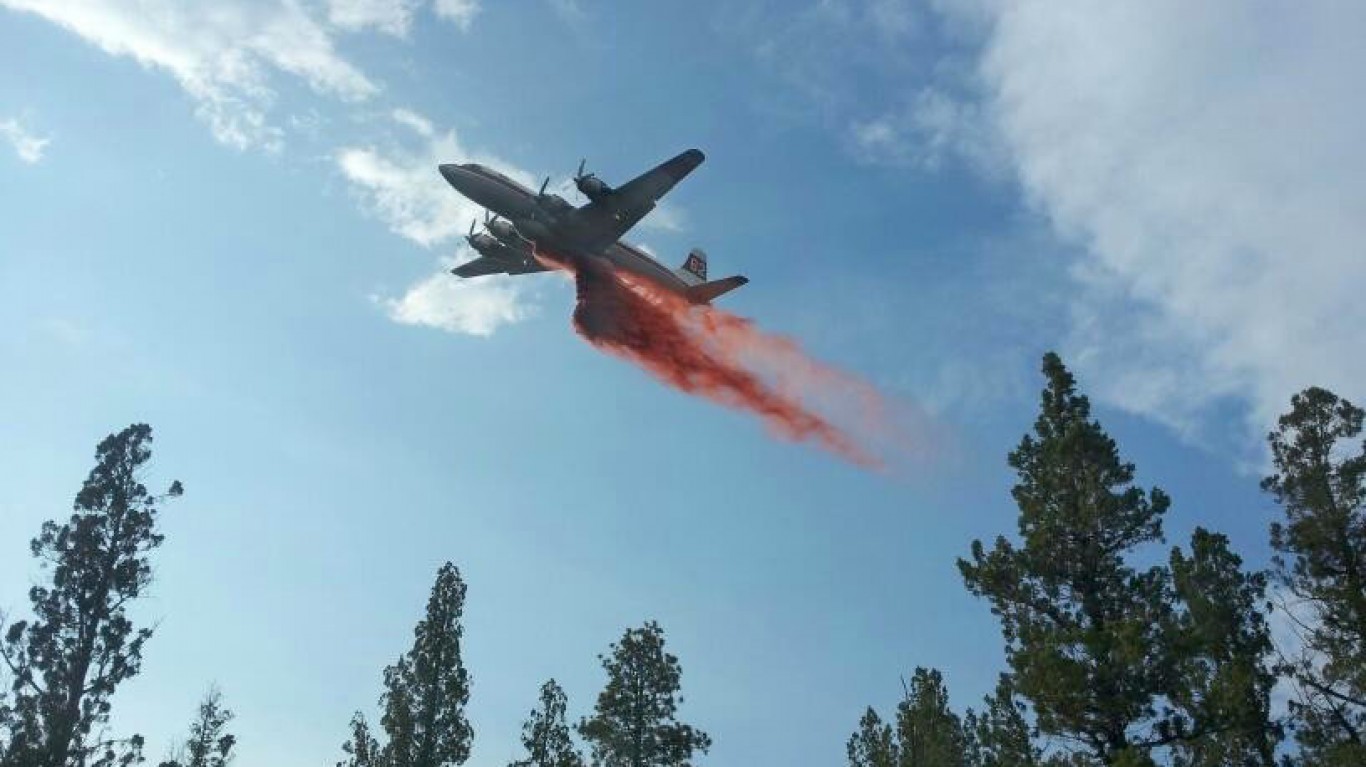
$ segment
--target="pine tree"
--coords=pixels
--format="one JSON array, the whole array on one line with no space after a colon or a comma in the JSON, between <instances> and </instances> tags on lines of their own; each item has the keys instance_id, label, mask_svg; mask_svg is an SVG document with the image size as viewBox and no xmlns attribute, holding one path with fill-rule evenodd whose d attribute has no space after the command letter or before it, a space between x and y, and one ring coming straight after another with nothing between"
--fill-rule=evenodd
<instances>
[{"instance_id":1,"label":"pine tree","mask_svg":"<svg viewBox=\"0 0 1366 767\"><path fill-rule=\"evenodd\" d=\"M848 741L847 752L850 767L964 767L967 763L967 744L961 719L950 709L948 695L940 671L917 667L897 709L895 726L884 724L874 709L869 708L860 720L859 729Z\"/></svg>"},{"instance_id":2,"label":"pine tree","mask_svg":"<svg viewBox=\"0 0 1366 767\"><path fill-rule=\"evenodd\" d=\"M510 763L510 767L583 767L583 759L575 748L566 719L567 700L563 691L552 678L544 684L540 691L541 707L532 711L524 725L521 739L528 758Z\"/></svg>"},{"instance_id":3,"label":"pine tree","mask_svg":"<svg viewBox=\"0 0 1366 767\"><path fill-rule=\"evenodd\" d=\"M884 723L874 709L869 706L859 723L859 730L848 740L847 751L849 767L898 767L899 759L899 751L890 725Z\"/></svg>"},{"instance_id":4,"label":"pine tree","mask_svg":"<svg viewBox=\"0 0 1366 767\"><path fill-rule=\"evenodd\" d=\"M676 657L664 651L664 631L652 620L640 628L627 630L620 641L612 645L610 656L598 656L608 676L608 684L598 697L592 717L581 720L577 730L591 745L593 762L596 767L690 767L694 752L706 753L712 741L704 732L676 721L676 708L683 701L680 695L681 667Z\"/></svg>"},{"instance_id":5,"label":"pine tree","mask_svg":"<svg viewBox=\"0 0 1366 767\"><path fill-rule=\"evenodd\" d=\"M99 442L95 465L76 497L72 514L64 524L48 521L31 544L32 554L52 569L50 581L29 590L34 618L10 623L0 644L0 654L10 675L11 700L0 711L0 766L101 767L132 764L141 760L142 737L135 735L121 741L107 740L102 733L110 712L110 698L120 684L140 672L144 645L152 635L152 628L136 626L127 614L128 605L143 595L153 578L149 554L163 542L157 527L158 505L163 498L181 495L181 483L173 482L165 496L152 496L139 478L151 456L152 429L145 424L135 424Z\"/></svg>"},{"instance_id":6,"label":"pine tree","mask_svg":"<svg viewBox=\"0 0 1366 767\"><path fill-rule=\"evenodd\" d=\"M190 729L189 737L180 750L178 758L162 762L160 767L225 767L232 759L232 750L236 743L236 737L226 731L227 724L233 719L234 713L223 705L221 693L217 687L211 687L199 704L197 715Z\"/></svg>"},{"instance_id":7,"label":"pine tree","mask_svg":"<svg viewBox=\"0 0 1366 767\"><path fill-rule=\"evenodd\" d=\"M1267 663L1270 647L1268 627L1259 609L1265 593L1265 576L1245 573L1224 536L1197 529L1188 555L1173 549L1168 566L1137 570L1125 561L1141 545L1162 541L1161 519L1171 502L1159 488L1146 492L1133 484L1134 466L1121 460L1115 443L1091 417L1089 402L1055 354L1044 357L1043 371L1048 381L1035 429L1008 458L1020 479L1011 492L1019 508L1020 548L1000 537L990 553L975 540L971 560L958 563L970 591L989 600L1001 622L1011 672L1005 682L1032 705L1038 732L1082 745L1094 762L1131 767L1152 766L1159 755L1180 767L1272 765L1279 732L1269 718L1269 693L1274 680Z\"/></svg>"},{"instance_id":8,"label":"pine tree","mask_svg":"<svg viewBox=\"0 0 1366 767\"><path fill-rule=\"evenodd\" d=\"M964 718L964 732L967 743L967 763L972 767L1038 767L1046 763L1037 747L1033 743L1030 729L1021 706L1016 700L1008 677L1003 675L998 681L995 691L984 698L982 713L969 709Z\"/></svg>"},{"instance_id":9,"label":"pine tree","mask_svg":"<svg viewBox=\"0 0 1366 767\"><path fill-rule=\"evenodd\" d=\"M344 759L336 764L336 767L380 767L384 764L382 760L381 749L375 738L371 735L368 724L363 714L356 712L350 722L351 736L343 745Z\"/></svg>"},{"instance_id":10,"label":"pine tree","mask_svg":"<svg viewBox=\"0 0 1366 767\"><path fill-rule=\"evenodd\" d=\"M1289 659L1288 668L1302 694L1294 706L1296 735L1303 763L1336 767L1366 764L1366 441L1358 451L1352 448L1362 433L1363 410L1323 388L1310 388L1292 397L1291 411L1280 418L1277 429L1268 435L1275 469L1261 484L1285 510L1285 522L1272 525L1271 536L1278 582L1311 616L1302 628L1305 656Z\"/></svg>"},{"instance_id":11,"label":"pine tree","mask_svg":"<svg viewBox=\"0 0 1366 767\"><path fill-rule=\"evenodd\" d=\"M948 693L939 670L917 667L905 697L898 706L896 727L900 767L962 767L965 759L964 735L960 719L949 707Z\"/></svg>"},{"instance_id":12,"label":"pine tree","mask_svg":"<svg viewBox=\"0 0 1366 767\"><path fill-rule=\"evenodd\" d=\"M381 701L384 711L382 724L389 738L382 752L385 767L440 767L463 764L469 757L473 733L463 711L469 700L471 680L461 658L462 618L466 587L456 567L447 561L439 570L428 604L425 618L415 626L413 647L395 664L386 669L384 679L386 691Z\"/></svg>"},{"instance_id":13,"label":"pine tree","mask_svg":"<svg viewBox=\"0 0 1366 767\"><path fill-rule=\"evenodd\" d=\"M1043 371L1048 382L1033 435L1026 435L1008 460L1020 477L1011 492L1020 510L1019 532L1024 545L1017 547L1000 536L991 552L974 540L970 561L959 560L959 568L971 593L987 598L1001 621L1014 688L1032 704L1040 731L1081 743L1105 764L1124 758L1137 765L1150 763L1142 751L1157 738L1139 733L1160 725L1155 708L1171 672L1160 651L1163 627L1169 619L1164 573L1159 567L1139 572L1125 563L1124 555L1138 545L1161 540L1161 519L1170 501L1160 489L1147 492L1133 485L1134 465L1121 461L1115 443L1090 416L1089 400L1076 392L1075 381L1055 353L1044 356Z\"/></svg>"},{"instance_id":14,"label":"pine tree","mask_svg":"<svg viewBox=\"0 0 1366 767\"><path fill-rule=\"evenodd\" d=\"M1281 732L1272 722L1269 697L1276 678L1266 664L1272 650L1268 626L1259 608L1265 600L1266 578L1261 574L1245 574L1239 557L1229 550L1227 537L1197 528L1192 536L1190 556L1174 548L1170 562L1177 611L1170 624L1166 648L1174 670L1167 701L1175 710L1158 731L1172 741L1174 767L1219 767L1226 764L1242 767L1272 767L1275 763L1275 748Z\"/></svg>"},{"instance_id":15,"label":"pine tree","mask_svg":"<svg viewBox=\"0 0 1366 767\"><path fill-rule=\"evenodd\" d=\"M343 745L344 758L336 767L445 767L464 763L468 759L474 733L463 711L469 700L471 680L461 657L462 618L466 587L457 568L449 561L439 569L423 619L414 627L414 646L384 671L381 725L388 739L381 745L371 734L366 718L358 711L350 722L351 736Z\"/></svg>"}]
</instances>

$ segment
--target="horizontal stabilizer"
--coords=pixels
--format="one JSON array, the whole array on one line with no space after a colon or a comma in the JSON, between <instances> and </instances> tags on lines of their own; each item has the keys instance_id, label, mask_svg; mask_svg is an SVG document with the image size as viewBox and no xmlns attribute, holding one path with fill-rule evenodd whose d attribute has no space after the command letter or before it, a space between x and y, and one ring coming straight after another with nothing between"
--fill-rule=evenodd
<instances>
[{"instance_id":1,"label":"horizontal stabilizer","mask_svg":"<svg viewBox=\"0 0 1366 767\"><path fill-rule=\"evenodd\" d=\"M709 303L716 298L748 283L748 278L737 275L688 287L685 292L689 302L696 304L704 304Z\"/></svg>"}]
</instances>

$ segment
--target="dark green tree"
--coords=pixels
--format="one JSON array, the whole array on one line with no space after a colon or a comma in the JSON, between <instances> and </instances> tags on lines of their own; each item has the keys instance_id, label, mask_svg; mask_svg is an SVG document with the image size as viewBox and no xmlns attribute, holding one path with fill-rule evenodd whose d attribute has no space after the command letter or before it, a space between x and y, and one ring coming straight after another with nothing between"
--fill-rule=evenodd
<instances>
[{"instance_id":1,"label":"dark green tree","mask_svg":"<svg viewBox=\"0 0 1366 767\"><path fill-rule=\"evenodd\" d=\"M376 739L371 735L368 724L363 714L356 712L350 722L351 736L343 745L344 758L337 763L336 767L379 767L383 764L382 760L381 749Z\"/></svg>"},{"instance_id":2,"label":"dark green tree","mask_svg":"<svg viewBox=\"0 0 1366 767\"><path fill-rule=\"evenodd\" d=\"M469 700L471 681L461 656L462 618L466 587L457 568L448 561L439 570L422 620L414 627L414 646L384 671L381 726L388 738L382 745L372 736L364 716L357 711L350 722L351 736L343 746L345 757L337 767L445 767L464 763L468 759L474 733L463 711Z\"/></svg>"},{"instance_id":3,"label":"dark green tree","mask_svg":"<svg viewBox=\"0 0 1366 767\"><path fill-rule=\"evenodd\" d=\"M1278 554L1274 561L1278 582L1301 607L1291 615L1308 614L1300 623L1305 653L1288 659L1287 668L1301 693L1294 706L1296 735L1303 764L1337 766L1366 764L1366 441L1357 446L1363 427L1363 410L1325 389L1310 388L1292 397L1290 412L1279 418L1277 429L1268 435L1275 471L1261 483L1285 510L1285 522L1272 525L1270 542Z\"/></svg>"},{"instance_id":4,"label":"dark green tree","mask_svg":"<svg viewBox=\"0 0 1366 767\"><path fill-rule=\"evenodd\" d=\"M1047 764L1040 751L1033 743L1031 729L1026 719L1024 708L1016 699L1008 676L1001 676L993 694L984 697L982 713L969 709L964 718L964 734L967 745L967 764L971 767L1037 767Z\"/></svg>"},{"instance_id":5,"label":"dark green tree","mask_svg":"<svg viewBox=\"0 0 1366 767\"><path fill-rule=\"evenodd\" d=\"M898 706L896 727L899 755L898 764L902 767L962 767L965 759L965 745L961 719L950 709L947 690L939 670L917 667L905 696Z\"/></svg>"},{"instance_id":6,"label":"dark green tree","mask_svg":"<svg viewBox=\"0 0 1366 767\"><path fill-rule=\"evenodd\" d=\"M527 753L527 758L510 763L510 767L583 767L584 762L574 745L569 727L566 721L567 697L560 687L552 678L542 686L540 692L540 707L532 711L524 724L521 739Z\"/></svg>"},{"instance_id":7,"label":"dark green tree","mask_svg":"<svg viewBox=\"0 0 1366 767\"><path fill-rule=\"evenodd\" d=\"M163 542L157 527L159 501L182 494L180 482L173 482L165 496L153 496L140 480L151 453L152 432L147 424L134 424L98 443L96 463L74 501L72 514L65 523L47 522L31 544L31 551L50 571L50 580L29 590L33 618L10 623L0 643L0 653L9 675L10 698L0 722L0 765L7 767L101 767L131 764L141 760L142 736L113 741L104 734L115 689L140 671L144 645L153 633L151 628L134 626L126 607L145 593L153 577L149 554Z\"/></svg>"},{"instance_id":8,"label":"dark green tree","mask_svg":"<svg viewBox=\"0 0 1366 767\"><path fill-rule=\"evenodd\" d=\"M599 767L690 767L694 752L706 753L712 741L704 732L676 720L676 709L683 700L679 692L681 685L681 667L676 657L665 651L664 631L652 620L640 628L628 629L619 642L612 645L610 656L598 656L608 676L608 683L598 697L592 717L583 719L578 726L579 734L591 744L593 764Z\"/></svg>"},{"instance_id":9,"label":"dark green tree","mask_svg":"<svg viewBox=\"0 0 1366 767\"><path fill-rule=\"evenodd\" d=\"M415 626L413 647L384 673L385 692L380 703L384 710L382 724L389 737L383 751L385 767L440 767L463 764L468 758L474 733L463 711L469 700L471 680L461 657L462 618L466 587L457 568L447 561L439 570L428 603L425 618Z\"/></svg>"},{"instance_id":10,"label":"dark green tree","mask_svg":"<svg viewBox=\"0 0 1366 767\"><path fill-rule=\"evenodd\" d=\"M191 726L189 736L174 759L163 761L159 767L225 767L232 761L232 750L236 743L236 737L227 731L227 726L234 716L233 712L222 704L221 693L216 686L211 687L199 704L197 715Z\"/></svg>"},{"instance_id":11,"label":"dark green tree","mask_svg":"<svg viewBox=\"0 0 1366 767\"><path fill-rule=\"evenodd\" d=\"M1266 663L1272 652L1269 629L1260 608L1265 601L1266 579L1263 574L1245 574L1239 557L1229 550L1227 537L1197 528L1192 536L1190 556L1174 548L1170 560L1176 611L1168 626L1167 651L1174 672L1167 698L1172 711L1158 731L1171 742L1174 767L1272 767L1281 731L1270 715L1270 694L1276 678Z\"/></svg>"},{"instance_id":12,"label":"dark green tree","mask_svg":"<svg viewBox=\"0 0 1366 767\"><path fill-rule=\"evenodd\" d=\"M861 719L858 731L848 740L847 753L851 767L962 767L966 764L966 741L961 719L950 709L947 691L940 671L917 667L901 701L898 705L895 726L884 724L874 709L869 708Z\"/></svg>"},{"instance_id":13,"label":"dark green tree","mask_svg":"<svg viewBox=\"0 0 1366 767\"><path fill-rule=\"evenodd\" d=\"M1026 435L1007 459L1020 478L1011 492L1019 508L1020 547L999 536L992 551L974 540L970 560L959 560L959 568L971 593L988 599L1002 626L1014 689L1032 704L1040 731L1080 744L1104 763L1148 764L1146 750L1161 743L1157 707L1171 673L1162 650L1163 628L1169 619L1165 572L1159 567L1140 572L1126 563L1125 555L1141 544L1162 540L1161 520L1170 500L1159 488L1148 493L1133 484L1134 465L1121 461L1116 444L1091 417L1088 398L1076 392L1075 380L1055 354L1048 353L1042 364L1047 383L1033 435Z\"/></svg>"},{"instance_id":14,"label":"dark green tree","mask_svg":"<svg viewBox=\"0 0 1366 767\"><path fill-rule=\"evenodd\" d=\"M884 723L874 709L869 706L859 723L859 729L850 738L847 744L847 752L849 767L898 767L899 751L890 725Z\"/></svg>"}]
</instances>

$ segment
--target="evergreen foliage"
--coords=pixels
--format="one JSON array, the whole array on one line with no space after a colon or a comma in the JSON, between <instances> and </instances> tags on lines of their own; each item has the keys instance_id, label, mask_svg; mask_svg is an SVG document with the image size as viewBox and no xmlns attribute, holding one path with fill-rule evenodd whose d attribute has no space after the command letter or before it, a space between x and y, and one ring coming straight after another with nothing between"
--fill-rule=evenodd
<instances>
[{"instance_id":1,"label":"evergreen foliage","mask_svg":"<svg viewBox=\"0 0 1366 767\"><path fill-rule=\"evenodd\" d=\"M884 723L873 708L869 706L859 723L859 728L849 740L847 746L848 767L898 767L899 749L894 737L891 725Z\"/></svg>"},{"instance_id":2,"label":"evergreen foliage","mask_svg":"<svg viewBox=\"0 0 1366 767\"><path fill-rule=\"evenodd\" d=\"M1292 676L1301 694L1294 704L1295 732L1303 764L1337 767L1366 764L1366 441L1356 450L1363 426L1363 410L1325 389L1310 388L1292 397L1290 412L1279 418L1277 429L1268 435L1275 471L1261 483L1285 510L1285 522L1272 525L1270 542L1278 554L1275 560L1277 581L1301 607L1290 616L1298 621L1305 652L1287 660L1285 671Z\"/></svg>"},{"instance_id":3,"label":"evergreen foliage","mask_svg":"<svg viewBox=\"0 0 1366 767\"><path fill-rule=\"evenodd\" d=\"M681 667L676 657L665 651L664 631L651 620L640 628L628 629L620 641L611 646L611 655L598 656L608 676L608 683L598 697L592 717L583 719L578 726L579 734L590 743L594 767L690 767L694 752L707 752L712 741L705 733L675 719L677 707L683 700L679 692L681 685Z\"/></svg>"},{"instance_id":4,"label":"evergreen foliage","mask_svg":"<svg viewBox=\"0 0 1366 767\"><path fill-rule=\"evenodd\" d=\"M974 540L970 559L958 562L969 591L988 600L1001 622L1011 672L1006 683L1029 703L1039 732L1075 744L1101 764L1140 767L1162 760L1184 767L1218 764L1271 765L1278 733L1269 716L1269 631L1258 607L1266 592L1264 576L1244 573L1223 536L1197 529L1189 556L1173 550L1169 566L1134 567L1127 561L1143 545L1162 541L1162 520L1171 500L1157 487L1147 492L1134 484L1134 465L1121 459L1116 444L1091 416L1090 404L1056 354L1049 353L1042 362L1046 384L1036 425L1007 459L1019 478L1011 493L1019 509L1019 547L1000 536L990 551Z\"/></svg>"},{"instance_id":5,"label":"evergreen foliage","mask_svg":"<svg viewBox=\"0 0 1366 767\"><path fill-rule=\"evenodd\" d=\"M1008 677L1002 675L993 694L984 697L982 713L969 709L964 718L963 728L966 745L966 763L972 767L1038 767L1046 763L1039 749L1033 744L1031 730L1025 716L1024 706L1016 700Z\"/></svg>"},{"instance_id":6,"label":"evergreen foliage","mask_svg":"<svg viewBox=\"0 0 1366 767\"><path fill-rule=\"evenodd\" d=\"M182 493L180 482L173 482L164 497L152 495L139 479L151 455L152 431L146 424L135 424L100 441L96 451L96 463L75 498L72 515L62 524L48 520L31 544L32 554L51 570L48 580L28 591L34 617L9 624L0 643L0 654L9 675L10 698L0 708L0 765L7 767L107 767L141 762L142 737L135 735L116 741L105 734L113 694L119 685L140 672L144 646L153 633L150 627L137 627L127 614L128 605L143 595L153 579L149 555L164 540L157 528L158 503Z\"/></svg>"},{"instance_id":7,"label":"evergreen foliage","mask_svg":"<svg viewBox=\"0 0 1366 767\"><path fill-rule=\"evenodd\" d=\"M225 767L232 761L232 750L236 743L236 737L226 731L227 725L234 717L233 712L222 704L221 692L215 687L211 687L199 704L197 715L191 726L189 736L176 758L162 762L159 767Z\"/></svg>"},{"instance_id":8,"label":"evergreen foliage","mask_svg":"<svg viewBox=\"0 0 1366 767\"><path fill-rule=\"evenodd\" d=\"M512 762L509 767L584 767L583 759L575 748L566 718L567 701L565 693L552 678L544 684L540 691L540 707L532 711L524 724L521 739L528 756L524 759Z\"/></svg>"},{"instance_id":9,"label":"evergreen foliage","mask_svg":"<svg viewBox=\"0 0 1366 767\"><path fill-rule=\"evenodd\" d=\"M380 701L383 710L381 725L388 739L382 746L371 736L365 717L358 712L351 721L351 738L342 746L346 757L338 767L441 767L463 764L469 757L474 732L463 711L469 700L471 680L461 657L462 618L466 587L457 568L448 561L439 570L422 620L415 626L413 647L384 671L384 692Z\"/></svg>"}]
</instances>

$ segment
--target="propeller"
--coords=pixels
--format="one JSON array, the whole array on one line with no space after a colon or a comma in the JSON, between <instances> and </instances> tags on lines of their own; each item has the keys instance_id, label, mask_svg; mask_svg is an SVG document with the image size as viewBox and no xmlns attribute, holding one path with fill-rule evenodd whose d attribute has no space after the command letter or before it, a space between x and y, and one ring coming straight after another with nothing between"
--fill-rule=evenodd
<instances>
[{"instance_id":1,"label":"propeller","mask_svg":"<svg viewBox=\"0 0 1366 767\"><path fill-rule=\"evenodd\" d=\"M551 176L548 175L543 182L538 193L538 196L544 196L547 187Z\"/></svg>"},{"instance_id":2,"label":"propeller","mask_svg":"<svg viewBox=\"0 0 1366 767\"><path fill-rule=\"evenodd\" d=\"M579 191L591 200L595 200L612 191L610 186L603 182L592 172L585 173L586 158L581 160L574 176L575 185Z\"/></svg>"}]
</instances>

